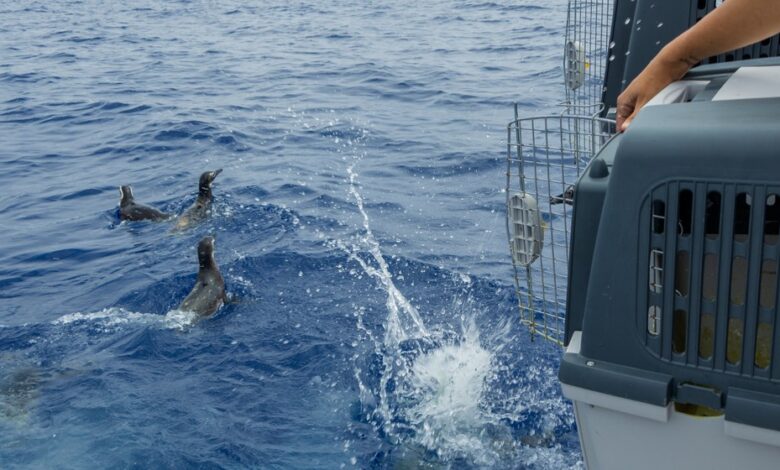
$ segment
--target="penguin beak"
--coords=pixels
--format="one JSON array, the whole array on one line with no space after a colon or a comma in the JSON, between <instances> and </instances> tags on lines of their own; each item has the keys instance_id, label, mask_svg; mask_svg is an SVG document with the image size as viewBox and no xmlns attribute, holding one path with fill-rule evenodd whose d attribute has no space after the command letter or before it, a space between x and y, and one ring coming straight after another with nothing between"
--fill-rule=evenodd
<instances>
[{"instance_id":1,"label":"penguin beak","mask_svg":"<svg viewBox=\"0 0 780 470\"><path fill-rule=\"evenodd\" d=\"M222 169L217 169L211 173L211 180L213 181L222 171Z\"/></svg>"}]
</instances>

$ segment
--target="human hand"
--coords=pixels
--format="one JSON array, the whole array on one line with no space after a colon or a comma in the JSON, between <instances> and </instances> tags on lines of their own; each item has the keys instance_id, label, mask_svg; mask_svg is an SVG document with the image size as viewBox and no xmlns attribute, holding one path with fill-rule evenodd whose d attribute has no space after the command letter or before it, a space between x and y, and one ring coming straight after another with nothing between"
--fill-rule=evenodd
<instances>
[{"instance_id":1,"label":"human hand","mask_svg":"<svg viewBox=\"0 0 780 470\"><path fill-rule=\"evenodd\" d=\"M748 45L780 33L780 0L730 0L725 2L663 48L658 54L624 91L617 99L617 127L620 132L625 130L642 107L669 83L681 79L690 68L705 58Z\"/></svg>"},{"instance_id":2,"label":"human hand","mask_svg":"<svg viewBox=\"0 0 780 470\"><path fill-rule=\"evenodd\" d=\"M619 132L625 131L641 108L665 87L674 81L682 78L691 66L688 61L678 60L666 60L660 53L631 83L618 97L616 105L616 114L617 128Z\"/></svg>"}]
</instances>

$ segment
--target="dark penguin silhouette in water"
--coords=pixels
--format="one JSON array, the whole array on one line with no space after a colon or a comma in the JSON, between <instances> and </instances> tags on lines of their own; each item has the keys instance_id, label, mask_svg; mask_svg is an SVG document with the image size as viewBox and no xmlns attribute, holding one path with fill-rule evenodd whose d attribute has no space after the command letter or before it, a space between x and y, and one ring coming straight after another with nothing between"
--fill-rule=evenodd
<instances>
[{"instance_id":1,"label":"dark penguin silhouette in water","mask_svg":"<svg viewBox=\"0 0 780 470\"><path fill-rule=\"evenodd\" d=\"M132 190L130 186L125 185L120 187L120 220L126 220L135 221L146 220L159 221L167 219L171 216L152 207L136 202L133 195Z\"/></svg>"},{"instance_id":2,"label":"dark penguin silhouette in water","mask_svg":"<svg viewBox=\"0 0 780 470\"><path fill-rule=\"evenodd\" d=\"M215 178L221 173L222 169L212 171L208 171L201 174L199 182L199 191L198 196L194 204L183 213L177 220L175 229L183 229L206 218L209 214L211 210L213 196L211 186Z\"/></svg>"},{"instance_id":3,"label":"dark penguin silhouette in water","mask_svg":"<svg viewBox=\"0 0 780 470\"><path fill-rule=\"evenodd\" d=\"M178 308L179 310L193 312L205 317L214 314L220 306L227 302L224 280L220 272L214 257L215 241L213 237L208 236L199 241L198 248L199 270L197 280L191 291Z\"/></svg>"}]
</instances>

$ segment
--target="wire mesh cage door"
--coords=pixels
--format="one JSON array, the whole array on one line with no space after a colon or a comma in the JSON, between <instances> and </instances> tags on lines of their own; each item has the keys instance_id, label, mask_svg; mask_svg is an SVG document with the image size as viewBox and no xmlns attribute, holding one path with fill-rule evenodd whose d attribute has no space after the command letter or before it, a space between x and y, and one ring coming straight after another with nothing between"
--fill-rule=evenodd
<instances>
[{"instance_id":1,"label":"wire mesh cage door","mask_svg":"<svg viewBox=\"0 0 780 470\"><path fill-rule=\"evenodd\" d=\"M568 114L583 115L591 115L599 113L602 107L602 98L605 73L611 50L610 41L615 4L615 0L570 0L568 5L563 66L566 92L566 110Z\"/></svg>"},{"instance_id":2,"label":"wire mesh cage door","mask_svg":"<svg viewBox=\"0 0 780 470\"><path fill-rule=\"evenodd\" d=\"M532 336L540 336L562 346L564 341L569 248L575 184L596 153L616 131L614 121L595 117L563 115L515 119L508 126L506 198L507 204L507 232L513 264L516 294L522 322L528 326Z\"/></svg>"}]
</instances>

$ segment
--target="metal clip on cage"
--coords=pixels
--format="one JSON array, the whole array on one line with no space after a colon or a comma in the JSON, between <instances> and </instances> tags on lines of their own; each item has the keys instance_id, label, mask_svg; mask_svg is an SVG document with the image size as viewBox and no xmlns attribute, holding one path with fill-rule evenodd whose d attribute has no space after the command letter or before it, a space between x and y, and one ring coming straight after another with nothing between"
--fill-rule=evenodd
<instances>
[{"instance_id":1,"label":"metal clip on cage","mask_svg":"<svg viewBox=\"0 0 780 470\"><path fill-rule=\"evenodd\" d=\"M512 258L516 291L522 322L529 326L532 337L537 335L562 346L564 341L568 260L574 187L583 170L587 167L593 156L615 132L614 121L593 117L565 115L536 117L519 119L515 108L516 119L508 125L507 170L506 190L507 204L507 230Z\"/></svg>"}]
</instances>

